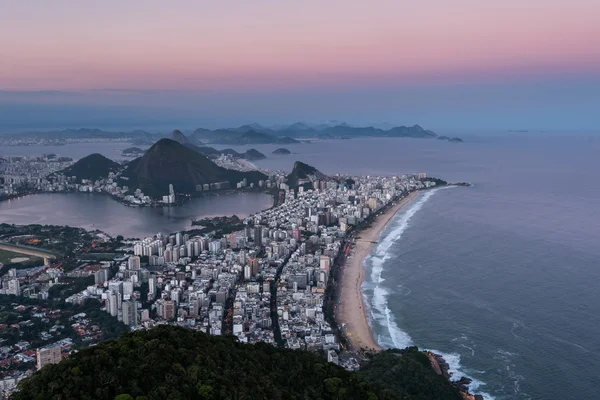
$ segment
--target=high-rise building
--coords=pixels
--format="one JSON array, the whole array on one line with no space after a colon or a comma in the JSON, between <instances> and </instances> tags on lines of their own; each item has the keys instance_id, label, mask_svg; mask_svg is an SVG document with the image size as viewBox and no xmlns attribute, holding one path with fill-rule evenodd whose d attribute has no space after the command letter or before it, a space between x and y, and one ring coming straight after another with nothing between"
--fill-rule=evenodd
<instances>
[{"instance_id":1,"label":"high-rise building","mask_svg":"<svg viewBox=\"0 0 600 400\"><path fill-rule=\"evenodd\" d=\"M107 292L106 305L107 313L108 311L111 316L117 316L118 314L118 304L119 306L118 296L121 296L111 292Z\"/></svg>"},{"instance_id":2,"label":"high-rise building","mask_svg":"<svg viewBox=\"0 0 600 400\"><path fill-rule=\"evenodd\" d=\"M140 269L141 265L140 257L135 255L128 258L128 268L131 270L135 270Z\"/></svg>"},{"instance_id":3,"label":"high-rise building","mask_svg":"<svg viewBox=\"0 0 600 400\"><path fill-rule=\"evenodd\" d=\"M262 228L261 226L258 226L254 227L254 242L255 246L261 247L262 245Z\"/></svg>"},{"instance_id":4,"label":"high-rise building","mask_svg":"<svg viewBox=\"0 0 600 400\"><path fill-rule=\"evenodd\" d=\"M252 277L255 277L259 272L259 260L255 257L251 257L249 258L248 259L248 265L250 268Z\"/></svg>"},{"instance_id":5,"label":"high-rise building","mask_svg":"<svg viewBox=\"0 0 600 400\"><path fill-rule=\"evenodd\" d=\"M109 282L108 290L117 295L121 295L123 292L123 282L121 281L110 281L112 282Z\"/></svg>"},{"instance_id":6,"label":"high-rise building","mask_svg":"<svg viewBox=\"0 0 600 400\"><path fill-rule=\"evenodd\" d=\"M108 280L109 269L107 268L101 268L101 269L95 272L94 275L95 284L97 285L101 285Z\"/></svg>"},{"instance_id":7,"label":"high-rise building","mask_svg":"<svg viewBox=\"0 0 600 400\"><path fill-rule=\"evenodd\" d=\"M157 291L157 280L156 275L152 274L149 277L148 281L149 285L149 293L156 293Z\"/></svg>"},{"instance_id":8,"label":"high-rise building","mask_svg":"<svg viewBox=\"0 0 600 400\"><path fill-rule=\"evenodd\" d=\"M134 287L133 282L129 280L130 281L124 281L123 284L123 296L125 299L129 299L133 293L133 289Z\"/></svg>"},{"instance_id":9,"label":"high-rise building","mask_svg":"<svg viewBox=\"0 0 600 400\"><path fill-rule=\"evenodd\" d=\"M163 306L163 318L168 321L170 321L174 319L175 315L175 305L174 301L170 300L165 300Z\"/></svg>"},{"instance_id":10,"label":"high-rise building","mask_svg":"<svg viewBox=\"0 0 600 400\"><path fill-rule=\"evenodd\" d=\"M320 263L320 269L321 269L325 271L329 273L331 260L329 256L322 255L321 257L320 255L319 265Z\"/></svg>"},{"instance_id":11,"label":"high-rise building","mask_svg":"<svg viewBox=\"0 0 600 400\"><path fill-rule=\"evenodd\" d=\"M17 278L13 278L8 281L8 287L7 294L11 294L16 296L20 296L21 294L20 283L18 279Z\"/></svg>"},{"instance_id":12,"label":"high-rise building","mask_svg":"<svg viewBox=\"0 0 600 400\"><path fill-rule=\"evenodd\" d=\"M123 302L123 324L130 326L135 326L139 325L139 316L137 310L137 303L134 299L133 301L127 301Z\"/></svg>"},{"instance_id":13,"label":"high-rise building","mask_svg":"<svg viewBox=\"0 0 600 400\"><path fill-rule=\"evenodd\" d=\"M56 344L45 347L36 349L37 367L38 371L45 366L51 364L58 364L62 359L62 348L59 344Z\"/></svg>"}]
</instances>

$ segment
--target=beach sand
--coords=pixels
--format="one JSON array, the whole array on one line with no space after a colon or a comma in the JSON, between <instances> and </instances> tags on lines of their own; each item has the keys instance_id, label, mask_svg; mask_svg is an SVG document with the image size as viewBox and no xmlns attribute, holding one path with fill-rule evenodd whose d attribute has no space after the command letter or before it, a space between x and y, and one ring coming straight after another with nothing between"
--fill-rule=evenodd
<instances>
[{"instance_id":1,"label":"beach sand","mask_svg":"<svg viewBox=\"0 0 600 400\"><path fill-rule=\"evenodd\" d=\"M382 349L374 338L368 322L368 318L361 287L365 276L364 261L370 254L380 235L394 215L408 203L416 197L417 193L413 192L392 207L384 214L377 217L370 227L357 233L358 238L350 253L352 257L346 261L342 271L342 278L340 284L339 304L337 308L337 319L340 324L345 324L344 331L351 347L356 351L365 350L373 350L377 351Z\"/></svg>"}]
</instances>

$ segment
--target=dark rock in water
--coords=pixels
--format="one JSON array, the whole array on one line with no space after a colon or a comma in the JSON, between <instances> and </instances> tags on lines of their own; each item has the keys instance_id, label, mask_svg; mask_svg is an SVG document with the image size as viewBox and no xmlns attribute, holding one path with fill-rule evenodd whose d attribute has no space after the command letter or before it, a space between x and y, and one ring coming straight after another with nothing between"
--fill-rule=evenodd
<instances>
[{"instance_id":1,"label":"dark rock in water","mask_svg":"<svg viewBox=\"0 0 600 400\"><path fill-rule=\"evenodd\" d=\"M244 153L241 154L241 157L247 160L257 160L266 159L267 157L256 149L251 148Z\"/></svg>"},{"instance_id":2,"label":"dark rock in water","mask_svg":"<svg viewBox=\"0 0 600 400\"><path fill-rule=\"evenodd\" d=\"M451 138L447 136L438 136L437 139L439 140L443 140L451 142L460 143L464 142L461 138L455 137Z\"/></svg>"},{"instance_id":3,"label":"dark rock in water","mask_svg":"<svg viewBox=\"0 0 600 400\"><path fill-rule=\"evenodd\" d=\"M458 386L460 390L464 392L468 392L468 386L471 384L472 380L472 379L462 376L458 381L453 382L454 384Z\"/></svg>"},{"instance_id":4,"label":"dark rock in water","mask_svg":"<svg viewBox=\"0 0 600 400\"><path fill-rule=\"evenodd\" d=\"M281 155L288 155L292 153L288 150L289 149L282 148L278 148L271 153Z\"/></svg>"}]
</instances>

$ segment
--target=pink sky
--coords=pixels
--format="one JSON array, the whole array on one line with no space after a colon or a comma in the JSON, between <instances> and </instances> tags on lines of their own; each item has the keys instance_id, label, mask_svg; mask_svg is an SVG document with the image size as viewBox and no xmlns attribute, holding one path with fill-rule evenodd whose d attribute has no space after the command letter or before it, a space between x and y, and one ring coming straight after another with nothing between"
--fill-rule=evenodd
<instances>
[{"instance_id":1,"label":"pink sky","mask_svg":"<svg viewBox=\"0 0 600 400\"><path fill-rule=\"evenodd\" d=\"M600 72L600 1L584 0L477 1L473 0L375 1L266 1L177 1L177 8L160 1L114 1L88 2L59 0L48 2L5 2L0 13L0 90L76 90L113 88L154 89L236 90L256 87L276 89L282 87L420 82L448 82L456 80L484 80L513 75L561 74L574 75Z\"/></svg>"}]
</instances>

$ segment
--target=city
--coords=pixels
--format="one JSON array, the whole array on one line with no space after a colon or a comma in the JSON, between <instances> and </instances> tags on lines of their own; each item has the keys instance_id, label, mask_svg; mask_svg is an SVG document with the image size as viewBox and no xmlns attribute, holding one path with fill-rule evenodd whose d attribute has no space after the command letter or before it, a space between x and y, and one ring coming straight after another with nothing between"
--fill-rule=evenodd
<instances>
[{"instance_id":1,"label":"city","mask_svg":"<svg viewBox=\"0 0 600 400\"><path fill-rule=\"evenodd\" d=\"M244 218L242 230L224 234L214 231L199 235L187 232L156 235L139 240L113 239L99 232L91 235L89 247L94 247L94 253L81 254L74 266L67 269L54 259L44 266L21 270L10 269L2 278L2 293L46 301L58 287L74 280L78 282L79 290L64 292L64 303L76 311L96 309L130 330L147 329L163 324L177 325L213 335L234 335L242 343L266 342L275 346L320 352L330 361L352 370L358 369L362 354L345 346L336 321L326 314L327 293L332 271L351 234L382 209L415 191L435 186L436 182L421 174L417 176L365 177L338 176L324 179L305 179L297 189L290 189L283 181L283 176L275 174L268 180L279 187L283 201L276 206ZM23 371L21 365L35 365L36 369L59 361L71 351L102 339L101 324L81 311L69 316L67 322L80 338L75 349L72 339L58 335L65 326L55 324L37 333L43 346L33 349L31 343L22 341L1 348L2 363L13 366L0 383L6 392L14 389L19 380L33 372L33 368ZM19 298L13 298L11 308L28 312L32 319L65 313L59 309L19 303ZM99 260L103 245L112 251L105 260ZM20 321L14 328L18 330L30 321Z\"/></svg>"}]
</instances>

